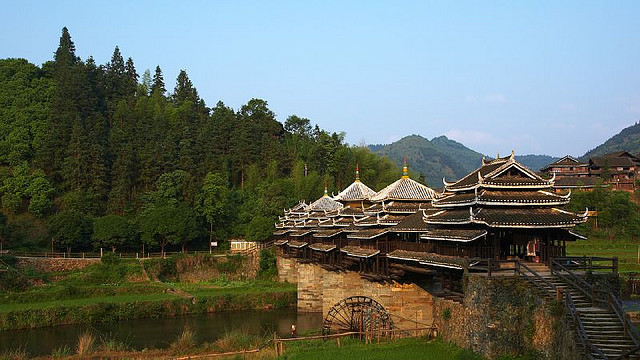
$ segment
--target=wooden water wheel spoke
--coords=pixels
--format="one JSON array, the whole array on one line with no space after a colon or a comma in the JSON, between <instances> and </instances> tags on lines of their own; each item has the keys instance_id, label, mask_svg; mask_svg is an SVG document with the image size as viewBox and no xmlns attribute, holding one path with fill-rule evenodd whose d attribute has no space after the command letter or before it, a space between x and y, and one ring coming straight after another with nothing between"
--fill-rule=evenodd
<instances>
[{"instance_id":1,"label":"wooden water wheel spoke","mask_svg":"<svg viewBox=\"0 0 640 360\"><path fill-rule=\"evenodd\" d=\"M381 304L370 298L365 296L353 296L344 299L334 305L328 312L323 325L323 334L327 335L333 333L356 331L364 331L377 332L383 329L392 329L394 325L389 315Z\"/></svg>"}]
</instances>

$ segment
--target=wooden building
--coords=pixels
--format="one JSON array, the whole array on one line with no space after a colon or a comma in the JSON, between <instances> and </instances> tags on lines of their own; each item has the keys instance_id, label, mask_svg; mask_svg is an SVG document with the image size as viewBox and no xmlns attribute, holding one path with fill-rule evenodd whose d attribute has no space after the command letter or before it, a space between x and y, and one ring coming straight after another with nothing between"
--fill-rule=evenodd
<instances>
[{"instance_id":1,"label":"wooden building","mask_svg":"<svg viewBox=\"0 0 640 360\"><path fill-rule=\"evenodd\" d=\"M571 230L578 224L586 221L586 214L576 214L561 209L569 202L570 192L559 194L553 191L554 179L546 180L517 162L512 152L511 156L483 162L480 167L458 181L450 183L444 181L445 191L441 194L409 178L406 163L401 178L375 194L356 177L355 182L333 198L326 194L309 206L302 202L286 212L276 226L276 242L281 256L292 256L307 261L318 262L331 269L352 269L371 276L388 276L409 271L420 273L438 271L441 275L451 271L468 270L481 259L504 259L516 257L533 261L547 261L552 257L565 255L565 243L581 237Z\"/></svg>"},{"instance_id":2,"label":"wooden building","mask_svg":"<svg viewBox=\"0 0 640 360\"><path fill-rule=\"evenodd\" d=\"M640 159L625 151L614 152L603 156L590 158L588 162L582 162L568 155L557 161L539 170L543 173L549 176L555 176L555 189L572 189L589 190L597 186L610 186L615 190L622 190L631 191L635 190L635 182L639 175L640 163Z\"/></svg>"}]
</instances>

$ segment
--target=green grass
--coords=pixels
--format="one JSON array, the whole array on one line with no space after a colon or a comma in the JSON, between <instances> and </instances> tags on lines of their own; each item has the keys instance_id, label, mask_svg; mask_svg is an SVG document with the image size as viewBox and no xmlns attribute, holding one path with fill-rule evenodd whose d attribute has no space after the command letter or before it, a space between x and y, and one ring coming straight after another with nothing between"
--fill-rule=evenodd
<instances>
[{"instance_id":1,"label":"green grass","mask_svg":"<svg viewBox=\"0 0 640 360\"><path fill-rule=\"evenodd\" d=\"M0 304L0 312L17 311L21 310L42 309L61 307L78 307L102 303L120 303L142 301L151 301L166 300L178 298L178 296L172 294L158 293L153 294L126 294L110 296L98 296L82 298L50 301L23 303L4 303Z\"/></svg>"},{"instance_id":2,"label":"green grass","mask_svg":"<svg viewBox=\"0 0 640 360\"><path fill-rule=\"evenodd\" d=\"M613 240L605 239L594 232L588 240L572 242L567 243L567 256L589 256L612 257L618 257L619 261L619 270L621 273L630 272L640 272L640 263L638 263L638 251L640 244L638 241L627 238L620 238Z\"/></svg>"},{"instance_id":3,"label":"green grass","mask_svg":"<svg viewBox=\"0 0 640 360\"><path fill-rule=\"evenodd\" d=\"M336 341L307 341L285 345L285 354L277 359L295 360L293 359L315 360L338 359L374 359L385 360L389 359L416 360L420 359L429 360L446 360L451 359L461 360L465 359L472 360L480 360L484 357L451 344L438 341L428 341L415 338L381 342L380 344L365 344L355 339L343 338L341 342L342 346L338 347Z\"/></svg>"},{"instance_id":4,"label":"green grass","mask_svg":"<svg viewBox=\"0 0 640 360\"><path fill-rule=\"evenodd\" d=\"M384 340L379 343L367 344L355 338L342 338L340 348L335 340L324 341L322 340L304 341L285 344L285 353L277 359L284 360L309 360L346 359L387 360L391 359L410 360L482 360L486 358L467 349L461 348L453 344L444 342L438 339L434 340L427 340L420 338L410 338L395 340ZM497 360L532 360L537 358L534 354L521 356L498 356Z\"/></svg>"}]
</instances>

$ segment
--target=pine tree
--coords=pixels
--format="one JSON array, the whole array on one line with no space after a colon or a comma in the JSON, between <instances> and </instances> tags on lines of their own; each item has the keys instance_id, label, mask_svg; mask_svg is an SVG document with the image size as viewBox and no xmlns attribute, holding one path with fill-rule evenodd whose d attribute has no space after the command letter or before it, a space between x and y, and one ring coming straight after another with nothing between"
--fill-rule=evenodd
<instances>
[{"instance_id":1,"label":"pine tree","mask_svg":"<svg viewBox=\"0 0 640 360\"><path fill-rule=\"evenodd\" d=\"M136 71L133 61L131 57L129 57L126 63L125 68L127 83L125 94L128 97L135 95L138 85L138 80L139 76Z\"/></svg>"},{"instance_id":2,"label":"pine tree","mask_svg":"<svg viewBox=\"0 0 640 360\"><path fill-rule=\"evenodd\" d=\"M162 71L159 65L157 67L156 65L155 73L153 77L153 82L151 88L151 94L158 93L161 95L164 95L166 92Z\"/></svg>"}]
</instances>

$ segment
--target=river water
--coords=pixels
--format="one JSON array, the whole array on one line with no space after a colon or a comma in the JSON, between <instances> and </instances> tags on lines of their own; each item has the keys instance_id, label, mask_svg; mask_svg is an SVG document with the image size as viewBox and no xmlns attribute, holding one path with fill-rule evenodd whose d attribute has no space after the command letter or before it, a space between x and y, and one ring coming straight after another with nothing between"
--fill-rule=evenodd
<instances>
[{"instance_id":1,"label":"river water","mask_svg":"<svg viewBox=\"0 0 640 360\"><path fill-rule=\"evenodd\" d=\"M124 342L132 349L141 350L145 348L165 348L179 336L185 327L191 328L194 332L199 343L213 341L232 331L238 331L252 335L270 335L276 332L281 336L290 334L291 324L295 324L299 333L308 330L316 330L322 327L322 315L318 313L298 313L294 308L285 310L259 311L234 311L182 316L173 318L132 320L109 324L79 325L71 325L23 330L5 331L0 333L0 349L5 350L19 348L25 349L31 355L46 355L61 347L66 346L73 350L77 345L79 335L88 330L98 337L104 337Z\"/></svg>"}]
</instances>

